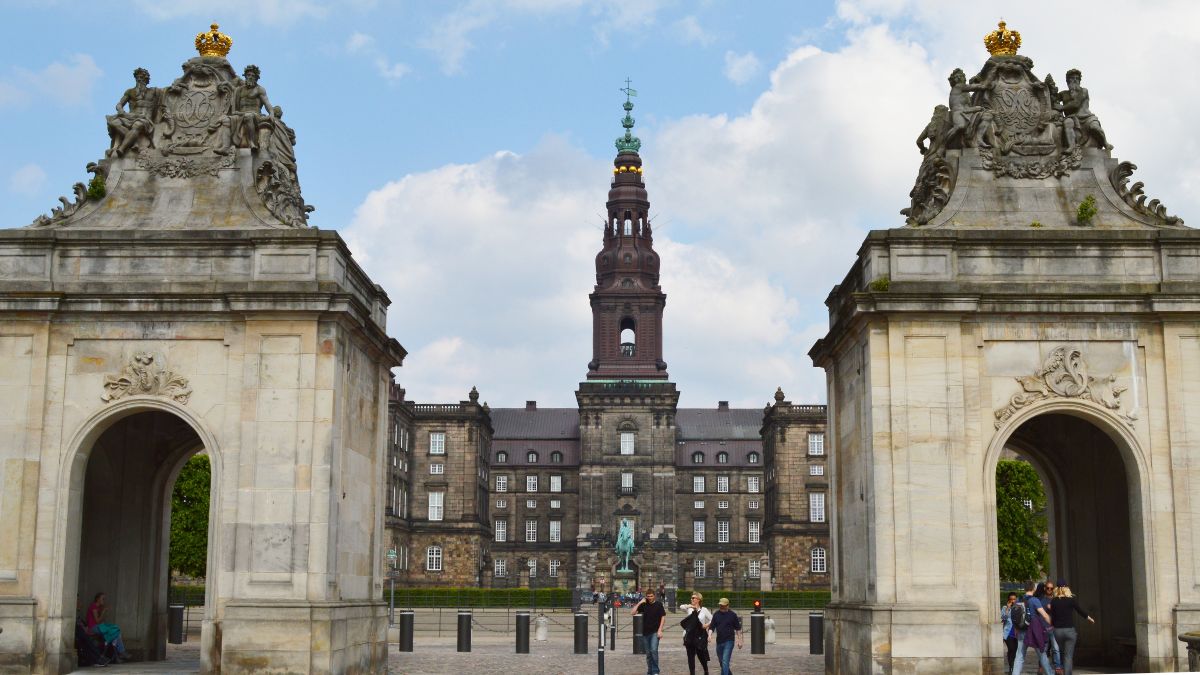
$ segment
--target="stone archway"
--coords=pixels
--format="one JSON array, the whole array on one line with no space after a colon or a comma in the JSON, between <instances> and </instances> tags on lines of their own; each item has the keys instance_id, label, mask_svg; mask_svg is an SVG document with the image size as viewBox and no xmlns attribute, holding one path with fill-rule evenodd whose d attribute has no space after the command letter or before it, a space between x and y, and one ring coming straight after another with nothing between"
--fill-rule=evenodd
<instances>
[{"instance_id":1,"label":"stone archway","mask_svg":"<svg viewBox=\"0 0 1200 675\"><path fill-rule=\"evenodd\" d=\"M995 472L1002 448L1014 445L1032 461L1047 488L1051 523L1049 575L1057 579L1065 579L1081 603L1096 619L1094 626L1077 619L1078 639L1075 664L1144 670L1148 667L1149 649L1144 632L1137 629L1147 623L1154 594L1146 570L1154 568L1152 547L1148 545L1149 530L1142 501L1146 479L1144 454L1124 424L1091 404L1074 401L1059 401L1035 407L996 431L985 465L988 510L989 574L994 590L989 596L999 603L999 584L996 521Z\"/></svg>"}]
</instances>

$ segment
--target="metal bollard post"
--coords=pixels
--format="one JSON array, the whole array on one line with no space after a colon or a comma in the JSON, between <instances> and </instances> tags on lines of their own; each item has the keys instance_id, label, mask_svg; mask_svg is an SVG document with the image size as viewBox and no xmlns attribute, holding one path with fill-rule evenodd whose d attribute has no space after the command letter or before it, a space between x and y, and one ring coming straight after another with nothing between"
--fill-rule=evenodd
<instances>
[{"instance_id":1,"label":"metal bollard post","mask_svg":"<svg viewBox=\"0 0 1200 675\"><path fill-rule=\"evenodd\" d=\"M516 641L515 652L519 654L526 654L530 653L529 643L530 623L530 613L526 611L521 611L516 613Z\"/></svg>"},{"instance_id":2,"label":"metal bollard post","mask_svg":"<svg viewBox=\"0 0 1200 675\"><path fill-rule=\"evenodd\" d=\"M818 655L823 654L823 613L819 612L810 612L809 617L809 626L810 654Z\"/></svg>"},{"instance_id":3,"label":"metal bollard post","mask_svg":"<svg viewBox=\"0 0 1200 675\"><path fill-rule=\"evenodd\" d=\"M760 612L751 613L751 653L757 655L765 654L765 615Z\"/></svg>"},{"instance_id":4,"label":"metal bollard post","mask_svg":"<svg viewBox=\"0 0 1200 675\"><path fill-rule=\"evenodd\" d=\"M471 624L472 614L470 610L459 610L457 616L457 652L471 652Z\"/></svg>"},{"instance_id":5,"label":"metal bollard post","mask_svg":"<svg viewBox=\"0 0 1200 675\"><path fill-rule=\"evenodd\" d=\"M184 613L186 609L184 605L169 605L168 610L168 642L172 644L182 644L184 640Z\"/></svg>"},{"instance_id":6,"label":"metal bollard post","mask_svg":"<svg viewBox=\"0 0 1200 675\"><path fill-rule=\"evenodd\" d=\"M632 627L632 638L633 654L645 654L646 651L644 642L642 637L643 633L644 617L641 613L633 616Z\"/></svg>"},{"instance_id":7,"label":"metal bollard post","mask_svg":"<svg viewBox=\"0 0 1200 675\"><path fill-rule=\"evenodd\" d=\"M586 613L579 612L574 615L574 654L588 654L588 617Z\"/></svg>"},{"instance_id":8,"label":"metal bollard post","mask_svg":"<svg viewBox=\"0 0 1200 675\"><path fill-rule=\"evenodd\" d=\"M415 614L413 610L401 610L399 613L399 626L398 649L401 652L413 652L414 618Z\"/></svg>"}]
</instances>

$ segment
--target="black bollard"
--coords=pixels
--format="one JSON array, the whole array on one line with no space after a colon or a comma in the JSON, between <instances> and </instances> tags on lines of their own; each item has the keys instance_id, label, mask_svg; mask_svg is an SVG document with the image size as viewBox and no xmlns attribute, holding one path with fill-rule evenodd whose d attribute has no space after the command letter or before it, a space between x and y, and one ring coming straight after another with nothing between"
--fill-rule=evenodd
<instances>
[{"instance_id":1,"label":"black bollard","mask_svg":"<svg viewBox=\"0 0 1200 675\"><path fill-rule=\"evenodd\" d=\"M398 648L400 652L413 652L414 619L415 614L413 610L403 610L399 612L399 627Z\"/></svg>"},{"instance_id":2,"label":"black bollard","mask_svg":"<svg viewBox=\"0 0 1200 675\"><path fill-rule=\"evenodd\" d=\"M515 651L519 654L526 654L530 653L529 645L530 621L530 612L521 611L516 613L516 644Z\"/></svg>"},{"instance_id":3,"label":"black bollard","mask_svg":"<svg viewBox=\"0 0 1200 675\"><path fill-rule=\"evenodd\" d=\"M579 612L574 615L574 654L588 654L588 636L587 632L588 617L586 613Z\"/></svg>"},{"instance_id":4,"label":"black bollard","mask_svg":"<svg viewBox=\"0 0 1200 675\"><path fill-rule=\"evenodd\" d=\"M751 653L758 655L765 654L765 615L760 612L755 612L751 614Z\"/></svg>"},{"instance_id":5,"label":"black bollard","mask_svg":"<svg viewBox=\"0 0 1200 675\"><path fill-rule=\"evenodd\" d=\"M823 613L819 612L810 612L809 616L810 640L810 654L818 655L823 653Z\"/></svg>"},{"instance_id":6,"label":"black bollard","mask_svg":"<svg viewBox=\"0 0 1200 675\"><path fill-rule=\"evenodd\" d=\"M457 652L471 652L471 624L472 614L470 610L459 610L457 617Z\"/></svg>"},{"instance_id":7,"label":"black bollard","mask_svg":"<svg viewBox=\"0 0 1200 675\"><path fill-rule=\"evenodd\" d=\"M633 615L632 628L632 638L633 654L645 654L645 646L642 635L643 635L644 616L640 614Z\"/></svg>"}]
</instances>

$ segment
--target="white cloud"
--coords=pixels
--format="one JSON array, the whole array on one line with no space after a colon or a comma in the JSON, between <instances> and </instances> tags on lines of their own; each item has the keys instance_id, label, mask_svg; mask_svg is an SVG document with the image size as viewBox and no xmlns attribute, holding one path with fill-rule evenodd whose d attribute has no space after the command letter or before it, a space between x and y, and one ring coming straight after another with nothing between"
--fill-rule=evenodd
<instances>
[{"instance_id":1,"label":"white cloud","mask_svg":"<svg viewBox=\"0 0 1200 675\"><path fill-rule=\"evenodd\" d=\"M187 17L197 17L209 22L213 16L223 17L229 24L252 21L272 26L286 26L305 19L321 19L328 15L330 8L328 4L311 0L256 0L250 3L243 0L172 0L166 3L159 0L136 0L135 4L139 10L154 20L164 21ZM363 2L345 2L339 4L362 6ZM204 30L204 25L196 31Z\"/></svg>"},{"instance_id":2,"label":"white cloud","mask_svg":"<svg viewBox=\"0 0 1200 675\"><path fill-rule=\"evenodd\" d=\"M361 53L365 50L374 48L374 37L360 32L354 32L347 40L345 48L348 53L353 54Z\"/></svg>"},{"instance_id":3,"label":"white cloud","mask_svg":"<svg viewBox=\"0 0 1200 675\"><path fill-rule=\"evenodd\" d=\"M411 72L411 68L405 63L391 61L379 47L373 36L360 32L353 32L346 41L345 50L348 54L368 57L375 67L380 76L387 80L394 82L402 78Z\"/></svg>"},{"instance_id":4,"label":"white cloud","mask_svg":"<svg viewBox=\"0 0 1200 675\"><path fill-rule=\"evenodd\" d=\"M9 77L0 81L0 107L48 101L67 107L83 106L90 101L95 84L104 73L89 54L74 54L65 63L56 61L37 71L14 67Z\"/></svg>"},{"instance_id":5,"label":"white cloud","mask_svg":"<svg viewBox=\"0 0 1200 675\"><path fill-rule=\"evenodd\" d=\"M688 15L678 20L672 25L672 29L684 43L706 46L710 45L715 38L702 27L696 16L692 15Z\"/></svg>"},{"instance_id":6,"label":"white cloud","mask_svg":"<svg viewBox=\"0 0 1200 675\"><path fill-rule=\"evenodd\" d=\"M45 183L46 174L42 167L36 164L26 164L13 172L9 179L9 190L20 195L30 196L38 194Z\"/></svg>"},{"instance_id":7,"label":"white cloud","mask_svg":"<svg viewBox=\"0 0 1200 675\"><path fill-rule=\"evenodd\" d=\"M726 51L725 58L724 75L735 84L744 84L757 75L761 68L761 64L757 56L752 51L739 55L732 51Z\"/></svg>"}]
</instances>

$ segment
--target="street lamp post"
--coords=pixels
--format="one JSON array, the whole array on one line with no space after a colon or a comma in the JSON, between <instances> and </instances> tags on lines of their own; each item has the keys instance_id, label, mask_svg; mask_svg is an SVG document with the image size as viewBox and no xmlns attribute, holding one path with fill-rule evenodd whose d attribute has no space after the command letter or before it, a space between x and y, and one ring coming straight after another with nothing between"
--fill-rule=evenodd
<instances>
[{"instance_id":1,"label":"street lamp post","mask_svg":"<svg viewBox=\"0 0 1200 675\"><path fill-rule=\"evenodd\" d=\"M397 558L398 558L396 548L390 548L386 556L389 564L389 626L394 624L395 609L394 604L394 588L396 572Z\"/></svg>"}]
</instances>

